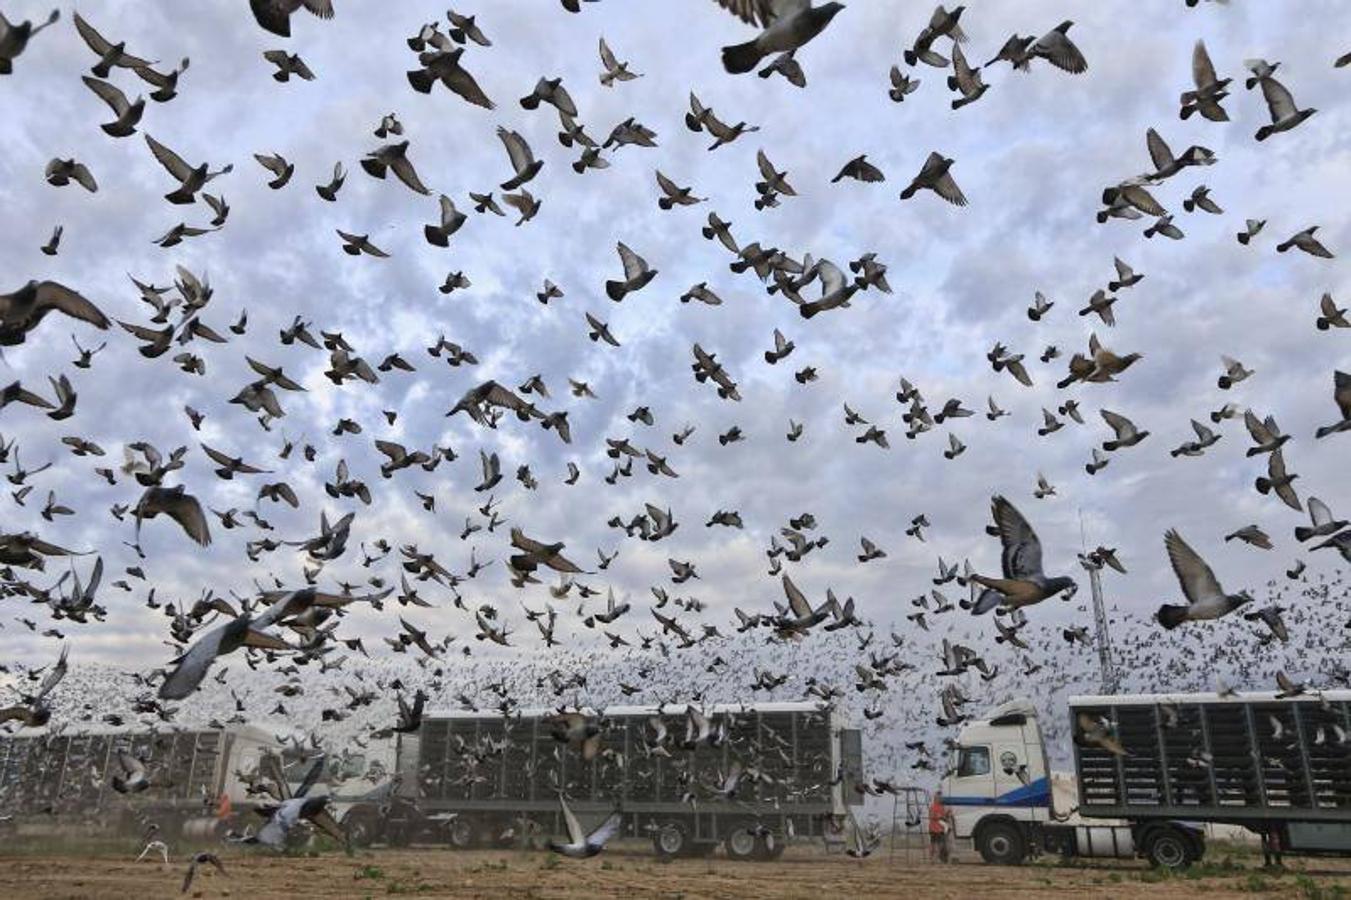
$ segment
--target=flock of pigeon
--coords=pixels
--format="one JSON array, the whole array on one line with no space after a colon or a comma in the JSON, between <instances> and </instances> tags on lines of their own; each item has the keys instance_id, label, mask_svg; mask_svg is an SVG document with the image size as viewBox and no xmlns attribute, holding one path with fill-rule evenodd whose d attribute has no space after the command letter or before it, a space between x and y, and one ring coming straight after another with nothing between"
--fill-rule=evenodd
<instances>
[{"instance_id":1,"label":"flock of pigeon","mask_svg":"<svg viewBox=\"0 0 1351 900\"><path fill-rule=\"evenodd\" d=\"M58 663L8 667L11 702L0 713L5 728L63 730L95 723L286 720L317 746L373 745L418 728L425 700L466 707L596 709L624 700L709 703L805 695L858 708L869 727L868 761L881 770L939 770L943 736L1002 691L1050 699L1094 680L1090 616L1080 595L1078 626L1039 628L1037 603L1076 597L1083 574L1162 562L1155 548L1097 548L1077 555L1040 543L1034 502L1057 494L1044 474L1026 501L995 494L986 531L1001 547L999 571L944 556L902 617L881 598L808 597L793 576L832 541L811 511L779 524L745 521L737 508L708 510L705 527L762 535L774 602L749 597L720 619L691 591L708 562L670 555L647 604L617 597L606 581L615 562L692 527L678 498L602 516L614 542L590 553L564 533L538 533L524 504L549 474L523 459L509 464L489 441L545 433L575 459L556 478L579 493L604 491L647 472L654 487L684 477L683 448L707 436L692 423L657 438L658 402L628 412L623 434L578 429L576 411L606 389L570 376L565 389L524 367L510 381L472 376L492 351L439 336L422 358L359 350L355 338L296 315L267 350L241 354L250 374L242 385L210 376L251 325L242 302L223 312L207 273L172 263L173 280L133 276L125 286L34 279L0 297L0 343L16 358L35 333L73 328L74 370L98 370L106 347L117 341L213 398L177 409L184 443L162 448L134 435L108 448L76 431L80 380L53 359L47 383L14 381L0 393L7 439L0 446L17 510L38 515L32 530L0 534L0 588L16 615L6 628L26 628L61 643ZM1229 591L1185 536L1170 528L1161 538L1184 602L1162 604L1149 620L1114 606L1122 669L1173 689L1210 689L1214 663L1262 649L1248 671L1297 690L1286 664L1333 684L1351 677L1336 661L1345 606L1341 576L1294 565L1257 600L1249 590ZM154 241L168 250L231 226L231 180L261 176L270 190L299 192L297 166L275 150L255 153L256 165L191 156L156 138L176 104L195 102L188 58L171 67L134 54L109 22L70 14L89 55L69 67L110 111L100 138L152 156L163 172L156 191L180 219ZM1050 375L1065 399L1022 428L1041 437L1088 424L1092 402L1109 433L1083 465L1091 478L1150 438L1150 431L1111 407L1111 385L1132 378L1144 352L1116 350L1096 332L1064 364L1051 346L1035 361L997 341L986 354L994 384L985 403L931 398L904 376L895 394L903 430L843 403L843 421L862 450L938 441L953 462L968 448L944 423L1007 418L994 390L1024 390ZM711 209L696 227L741 283L797 310L803 330L849 315L853 304L893 292L881 250L838 263L752 236L807 178L878 185L888 176L864 154L820 172L786 171L758 147L754 208L764 219L730 222ZM1260 374L1226 355L1215 386L1234 401L1191 414L1194 435L1168 454L1199 458L1220 440L1245 441L1262 468L1254 490L1300 517L1293 536L1312 556L1351 559L1351 527L1291 472L1287 449L1340 441L1351 428L1351 374L1334 371L1327 423L1314 434L1284 433L1273 415L1243 406L1241 383ZM556 165L514 128L497 126L506 178L456 197L433 190L428 159L393 112L368 125L377 146L347 148L368 177L437 201L421 238L453 251L458 233L509 209L522 237L550 200L542 173ZM953 114L988 99L984 72L1003 63L1034 78L1077 78L1091 69L1070 21L1007 39L983 65L968 60L970 11L939 6L877 88L899 105L918 90L950 92ZM543 76L514 103L533 115L554 115L575 176L595 180L669 141L709 140L708 152L750 140L762 125L719 116L692 91L683 134L663 136L634 116L590 134L576 99L582 86ZM487 94L477 75L492 65L493 29L511 24L454 11L408 35L407 89L444 104L445 115L511 105ZM805 0L716 0L759 34L722 52L724 70L806 87L810 52L830 53L831 23L846 6ZM1285 83L1280 61L1246 60L1244 82L1220 74L1200 40L1176 113L1224 126L1235 103L1263 103L1270 119L1251 138L1262 143L1319 123ZM650 301L661 276L634 236L617 244L617 266L593 285L557 284L539 272L539 309L582 304L575 355L622 351L626 337L597 309ZM1163 196L1177 175L1219 162L1205 145L1175 152L1153 127L1147 132L1148 169L1102 188L1099 224L1147 219L1144 238L1185 238ZM166 616L170 657L124 677L78 673L83 641L134 595ZM443 362L461 379L456 403L339 416L326 441L285 436L288 412L300 405L355 409L345 398ZM152 529L189 557L227 533L244 535L237 585L203 584L197 598L165 598L146 574L161 562L140 541ZM655 399L683 378L728 406L751 400L763 382L701 341L678 346L687 368L652 372ZM470 515L411 540L388 516L369 526L383 494L402 491L429 515L450 504L416 475L469 471ZM962 163L935 149L916 161L897 202L981 205L961 189ZM74 511L56 474L90 472L118 499L80 545L49 536ZM63 16L56 10L40 23L0 21L0 89L11 89ZM249 0L253 19L275 38L323 34L302 16L339 16L331 0ZM307 786L271 805L265 825L243 839L278 846L298 821L336 828ZM1111 278L1076 312L1103 334L1125 313L1122 298L1147 276L1117 256ZM468 423L481 446L409 446L390 435L397 422L430 414ZM398 265L385 234L356 224L326 238L361 266ZM46 189L96 192L119 175L58 154L45 167ZM655 165L653 203L664 213L714 202ZM600 38L599 89L620 92L643 72ZM278 84L324 78L290 45L262 54ZM617 819L586 836L560 797L570 834L560 853L590 856L618 831ZM1281 236L1274 251L1334 259L1314 224ZM220 508L213 485L185 479L198 458L232 491L244 481L253 503ZM340 204L349 169L340 160L311 195L294 203ZM56 447L28 441L25 417L72 423ZM1310 332L1351 328L1346 309L1325 293ZM762 361L776 367L797 350L793 335L776 327ZM678 296L680 304L724 305L711 275ZM1226 214L1204 184L1180 200L1185 213ZM1273 526L1250 524L1223 538L1271 550ZM287 535L268 519L304 508L318 529ZM1025 314L1032 324L1071 312L1038 291ZM855 562L861 567L899 551L862 534ZM1234 238L1257 251L1266 221L1248 218ZM905 538L925 550L929 513L910 518ZM379 624L380 648L348 623L358 613ZM440 294L473 291L462 269L445 275ZM41 254L74 253L58 223ZM790 418L779 453L792 453L805 422ZM563 0L564 11L604 17L604 4ZM226 442L203 439L202 426L227 417ZM748 439L736 425L715 435L720 448ZM106 584L104 558L135 557ZM127 779L154 777L143 762L127 756ZM806 363L792 377L804 389L819 373ZM449 559L461 541L470 545L464 566ZM880 794L906 774L864 788Z\"/></svg>"}]
</instances>

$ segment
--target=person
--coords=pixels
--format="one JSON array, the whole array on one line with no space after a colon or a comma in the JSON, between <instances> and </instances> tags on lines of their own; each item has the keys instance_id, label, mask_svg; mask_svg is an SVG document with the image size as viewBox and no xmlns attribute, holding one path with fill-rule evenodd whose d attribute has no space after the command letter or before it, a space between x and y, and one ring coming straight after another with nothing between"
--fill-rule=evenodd
<instances>
[{"instance_id":1,"label":"person","mask_svg":"<svg viewBox=\"0 0 1351 900\"><path fill-rule=\"evenodd\" d=\"M951 815L944 804L941 791L935 791L929 808L928 822L930 841L929 858L932 862L935 858L944 863L948 862L950 857L948 848L947 833Z\"/></svg>"}]
</instances>

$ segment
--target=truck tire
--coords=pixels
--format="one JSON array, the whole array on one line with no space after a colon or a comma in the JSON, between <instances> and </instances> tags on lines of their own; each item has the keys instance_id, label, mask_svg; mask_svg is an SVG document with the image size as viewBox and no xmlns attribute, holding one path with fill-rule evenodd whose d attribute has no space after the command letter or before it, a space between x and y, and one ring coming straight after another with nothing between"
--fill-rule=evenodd
<instances>
[{"instance_id":1,"label":"truck tire","mask_svg":"<svg viewBox=\"0 0 1351 900\"><path fill-rule=\"evenodd\" d=\"M757 847L761 842L753 824L748 822L740 822L735 825L726 833L723 843L728 858L735 861L748 861L756 858Z\"/></svg>"},{"instance_id":2,"label":"truck tire","mask_svg":"<svg viewBox=\"0 0 1351 900\"><path fill-rule=\"evenodd\" d=\"M688 831L680 822L670 821L662 824L653 834L653 844L654 852L661 860L668 860L687 855L691 852L691 842Z\"/></svg>"},{"instance_id":3,"label":"truck tire","mask_svg":"<svg viewBox=\"0 0 1351 900\"><path fill-rule=\"evenodd\" d=\"M1176 871L1187 868L1196 857L1196 849L1190 837L1175 826L1168 826L1154 829L1148 833L1144 847L1145 855L1152 867Z\"/></svg>"},{"instance_id":4,"label":"truck tire","mask_svg":"<svg viewBox=\"0 0 1351 900\"><path fill-rule=\"evenodd\" d=\"M447 842L451 848L459 850L473 849L478 844L478 830L474 822L469 818L463 815L459 815L446 826L446 832Z\"/></svg>"},{"instance_id":5,"label":"truck tire","mask_svg":"<svg viewBox=\"0 0 1351 900\"><path fill-rule=\"evenodd\" d=\"M773 861L779 859L783 854L786 847L783 837L773 832L767 832L757 836L755 855L756 861Z\"/></svg>"},{"instance_id":6,"label":"truck tire","mask_svg":"<svg viewBox=\"0 0 1351 900\"><path fill-rule=\"evenodd\" d=\"M373 811L358 807L350 811L343 819L341 823L351 845L360 848L368 847L379 839L379 816Z\"/></svg>"},{"instance_id":7,"label":"truck tire","mask_svg":"<svg viewBox=\"0 0 1351 900\"><path fill-rule=\"evenodd\" d=\"M1014 823L1001 821L988 824L980 828L976 836L976 845L985 863L1000 865L1020 865L1026 856L1026 842L1020 829Z\"/></svg>"}]
</instances>

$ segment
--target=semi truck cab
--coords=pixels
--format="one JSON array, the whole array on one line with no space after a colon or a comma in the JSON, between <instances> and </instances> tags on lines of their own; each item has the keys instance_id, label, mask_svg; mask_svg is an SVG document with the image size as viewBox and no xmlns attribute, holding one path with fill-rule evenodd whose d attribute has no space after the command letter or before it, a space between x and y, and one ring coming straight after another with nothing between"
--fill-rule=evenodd
<instances>
[{"instance_id":1,"label":"semi truck cab","mask_svg":"<svg viewBox=\"0 0 1351 900\"><path fill-rule=\"evenodd\" d=\"M1013 700L994 709L986 718L969 721L959 734L952 764L941 784L945 804L952 812L957 838L969 839L987 863L1012 865L1044 852L1083 857L1132 858L1143 853L1154 863L1181 868L1204 853L1204 844L1198 830L1178 822L1132 822L1108 819L1082 820L1075 809L1056 810L1051 775L1035 707L1027 700Z\"/></svg>"}]
</instances>

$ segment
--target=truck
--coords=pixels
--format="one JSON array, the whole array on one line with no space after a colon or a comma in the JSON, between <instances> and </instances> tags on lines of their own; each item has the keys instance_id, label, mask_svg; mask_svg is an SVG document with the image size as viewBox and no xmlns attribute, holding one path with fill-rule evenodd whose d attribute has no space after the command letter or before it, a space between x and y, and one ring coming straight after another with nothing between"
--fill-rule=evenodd
<instances>
[{"instance_id":1,"label":"truck","mask_svg":"<svg viewBox=\"0 0 1351 900\"><path fill-rule=\"evenodd\" d=\"M1206 823L1239 826L1259 835L1266 849L1310 855L1351 853L1351 690L1318 693L1254 693L1078 696L1068 699L1078 806L1068 810L1056 809L1045 747L1035 708L1026 700L1014 700L963 726L956 743L955 763L941 783L945 802L952 811L957 838L969 838L987 863L1015 864L1042 852L1071 856L1143 858L1158 867L1181 869L1204 856Z\"/></svg>"},{"instance_id":2,"label":"truck","mask_svg":"<svg viewBox=\"0 0 1351 900\"><path fill-rule=\"evenodd\" d=\"M235 724L218 729L150 730L143 727L110 727L59 733L40 731L0 734L0 818L12 832L38 832L56 827L68 831L71 823L81 823L96 831L143 833L152 822L161 836L212 838L233 824L223 813L233 808L238 816L254 807L247 783L266 755L280 755L280 747L271 734L253 725ZM145 762L151 781L145 790L121 795L112 787L112 778L120 772L116 755L121 750Z\"/></svg>"},{"instance_id":3,"label":"truck","mask_svg":"<svg viewBox=\"0 0 1351 900\"><path fill-rule=\"evenodd\" d=\"M432 841L456 848L500 845L564 831L558 798L562 791L584 828L592 826L618 808L624 814L624 835L650 838L654 852L663 859L712 852L720 843L733 860L776 860L792 837L842 840L851 807L862 803L862 747L860 731L847 727L842 710L819 702L700 706L612 706L600 711L524 710L509 714L466 711L427 712L418 731L399 735L392 783L369 801L347 805L342 821L355 843ZM560 729L560 722L580 716L588 747L575 745ZM691 721L707 722L708 738L690 741Z\"/></svg>"}]
</instances>

